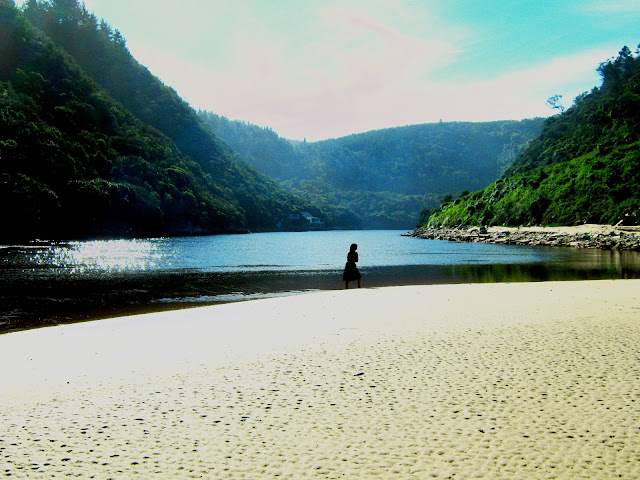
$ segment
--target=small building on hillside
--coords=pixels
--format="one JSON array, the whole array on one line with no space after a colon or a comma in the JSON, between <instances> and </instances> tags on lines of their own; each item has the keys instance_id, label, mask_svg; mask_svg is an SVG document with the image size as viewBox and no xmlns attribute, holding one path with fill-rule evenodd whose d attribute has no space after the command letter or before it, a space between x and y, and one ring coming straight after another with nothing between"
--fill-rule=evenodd
<instances>
[{"instance_id":1,"label":"small building on hillside","mask_svg":"<svg viewBox=\"0 0 640 480\"><path fill-rule=\"evenodd\" d=\"M319 230L324 228L324 222L322 222L320 218L314 216L308 212L291 212L282 220L280 228L287 230L303 231L312 230Z\"/></svg>"},{"instance_id":2,"label":"small building on hillside","mask_svg":"<svg viewBox=\"0 0 640 480\"><path fill-rule=\"evenodd\" d=\"M301 214L304 218L309 224L317 225L321 225L323 222L317 217L313 216L308 212L302 212L302 214Z\"/></svg>"}]
</instances>

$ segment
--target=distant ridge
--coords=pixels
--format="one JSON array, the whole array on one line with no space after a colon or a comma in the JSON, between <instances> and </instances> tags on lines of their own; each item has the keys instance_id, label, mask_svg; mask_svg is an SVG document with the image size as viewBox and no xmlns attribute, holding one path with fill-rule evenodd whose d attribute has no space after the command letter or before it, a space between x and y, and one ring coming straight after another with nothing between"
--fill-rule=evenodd
<instances>
[{"instance_id":1,"label":"distant ridge","mask_svg":"<svg viewBox=\"0 0 640 480\"><path fill-rule=\"evenodd\" d=\"M407 126L384 129L316 142L292 142L280 137L270 129L228 119L209 112L200 112L201 116L213 130L257 169L319 206L334 204L343 207L356 214L365 228L415 228L421 209L433 209L439 205L443 196L481 188L495 181L502 173L540 132L543 119L516 121L478 122L448 122Z\"/></svg>"}]
</instances>

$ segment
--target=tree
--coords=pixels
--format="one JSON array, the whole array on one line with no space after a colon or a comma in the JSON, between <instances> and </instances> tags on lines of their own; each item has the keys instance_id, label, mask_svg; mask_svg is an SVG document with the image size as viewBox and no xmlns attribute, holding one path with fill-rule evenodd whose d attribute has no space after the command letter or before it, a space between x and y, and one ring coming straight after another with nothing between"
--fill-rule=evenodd
<instances>
[{"instance_id":1,"label":"tree","mask_svg":"<svg viewBox=\"0 0 640 480\"><path fill-rule=\"evenodd\" d=\"M547 99L546 104L550 108L559 110L560 113L563 113L565 109L561 102L562 96L562 95L557 94L552 96Z\"/></svg>"},{"instance_id":2,"label":"tree","mask_svg":"<svg viewBox=\"0 0 640 480\"><path fill-rule=\"evenodd\" d=\"M601 75L603 82L603 86L612 83L620 81L624 75L633 72L637 67L636 62L630 49L626 46L624 46L619 53L618 57L614 59L610 59L600 64L596 71Z\"/></svg>"}]
</instances>

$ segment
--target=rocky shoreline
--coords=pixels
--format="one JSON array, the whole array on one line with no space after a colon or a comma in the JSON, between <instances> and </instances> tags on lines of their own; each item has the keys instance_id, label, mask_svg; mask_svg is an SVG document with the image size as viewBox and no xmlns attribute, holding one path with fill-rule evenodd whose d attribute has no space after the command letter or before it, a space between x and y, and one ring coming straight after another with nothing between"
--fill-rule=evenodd
<instances>
[{"instance_id":1,"label":"rocky shoreline","mask_svg":"<svg viewBox=\"0 0 640 480\"><path fill-rule=\"evenodd\" d=\"M450 228L438 227L420 228L406 235L419 238L465 242L474 242L513 245L543 246L585 248L608 250L640 251L640 226L582 225L573 227L464 227Z\"/></svg>"}]
</instances>

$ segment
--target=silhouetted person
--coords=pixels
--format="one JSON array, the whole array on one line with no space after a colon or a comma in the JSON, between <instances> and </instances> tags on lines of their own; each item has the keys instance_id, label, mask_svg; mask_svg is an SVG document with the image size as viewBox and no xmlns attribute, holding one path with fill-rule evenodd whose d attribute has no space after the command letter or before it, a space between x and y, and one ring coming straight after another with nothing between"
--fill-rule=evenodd
<instances>
[{"instance_id":1,"label":"silhouetted person","mask_svg":"<svg viewBox=\"0 0 640 480\"><path fill-rule=\"evenodd\" d=\"M343 281L345 281L346 288L348 289L350 281L358 281L358 288L362 287L361 286L361 275L356 265L358 261L357 244L351 244L350 250L347 256L347 262L343 274Z\"/></svg>"}]
</instances>

